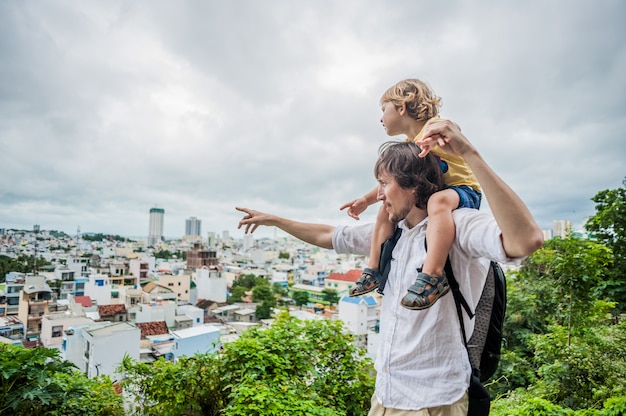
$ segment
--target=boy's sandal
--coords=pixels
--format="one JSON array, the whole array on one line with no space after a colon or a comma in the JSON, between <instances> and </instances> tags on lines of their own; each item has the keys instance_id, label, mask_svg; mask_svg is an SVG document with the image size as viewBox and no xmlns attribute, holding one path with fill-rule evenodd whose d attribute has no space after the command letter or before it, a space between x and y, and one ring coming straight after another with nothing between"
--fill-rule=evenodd
<instances>
[{"instance_id":1,"label":"boy's sandal","mask_svg":"<svg viewBox=\"0 0 626 416\"><path fill-rule=\"evenodd\" d=\"M400 303L405 308L413 310L419 310L428 308L434 304L438 299L447 293L450 289L449 283L445 273L441 276L431 276L427 274L419 272L415 283L409 287L408 292L402 299ZM435 296L431 302L430 297L434 292ZM427 285L431 287L426 288Z\"/></svg>"},{"instance_id":2,"label":"boy's sandal","mask_svg":"<svg viewBox=\"0 0 626 416\"><path fill-rule=\"evenodd\" d=\"M370 292L378 288L382 277L379 271L374 269L365 268L360 278L355 282L355 286L349 290L349 296L353 297L362 295Z\"/></svg>"}]
</instances>

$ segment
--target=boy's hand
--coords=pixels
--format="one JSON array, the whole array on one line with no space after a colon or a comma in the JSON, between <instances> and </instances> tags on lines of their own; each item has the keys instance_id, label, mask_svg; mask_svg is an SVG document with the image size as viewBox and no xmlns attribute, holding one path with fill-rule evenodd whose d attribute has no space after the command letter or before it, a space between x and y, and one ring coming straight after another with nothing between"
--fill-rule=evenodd
<instances>
[{"instance_id":1,"label":"boy's hand","mask_svg":"<svg viewBox=\"0 0 626 416\"><path fill-rule=\"evenodd\" d=\"M360 220L359 215L366 210L368 206L366 199L362 197L356 199L341 206L339 210L343 210L348 207L347 214L356 220Z\"/></svg>"}]
</instances>

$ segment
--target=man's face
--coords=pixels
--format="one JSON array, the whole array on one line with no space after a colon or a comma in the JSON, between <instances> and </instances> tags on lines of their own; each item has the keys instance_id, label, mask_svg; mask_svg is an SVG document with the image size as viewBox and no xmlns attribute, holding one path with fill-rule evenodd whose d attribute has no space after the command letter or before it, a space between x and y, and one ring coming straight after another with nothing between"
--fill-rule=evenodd
<instances>
[{"instance_id":1,"label":"man's face","mask_svg":"<svg viewBox=\"0 0 626 416\"><path fill-rule=\"evenodd\" d=\"M378 193L377 198L382 201L385 208L389 216L389 220L394 223L406 218L411 209L415 207L416 197L413 189L408 189L400 187L393 176L383 170L378 174Z\"/></svg>"}]
</instances>

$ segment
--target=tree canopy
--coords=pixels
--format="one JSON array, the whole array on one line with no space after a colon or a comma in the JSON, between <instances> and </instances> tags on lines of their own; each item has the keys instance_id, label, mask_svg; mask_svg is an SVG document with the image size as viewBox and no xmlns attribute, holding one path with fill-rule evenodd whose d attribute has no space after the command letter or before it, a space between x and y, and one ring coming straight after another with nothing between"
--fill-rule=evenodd
<instances>
[{"instance_id":1,"label":"tree canopy","mask_svg":"<svg viewBox=\"0 0 626 416\"><path fill-rule=\"evenodd\" d=\"M265 329L256 328L244 332L238 340L224 345L220 354L207 354L184 357L176 363L159 360L152 366L125 359L120 369L128 375L125 386L135 399L134 414L153 415L209 415L240 416L285 415L354 416L367 414L374 381L372 361L364 356L364 351L356 347L340 321L319 320L301 321L284 312L277 316L273 324Z\"/></svg>"},{"instance_id":2,"label":"tree canopy","mask_svg":"<svg viewBox=\"0 0 626 416\"><path fill-rule=\"evenodd\" d=\"M28 349L23 347L0 343L0 414L5 414L30 416L34 415L53 416L86 415L84 414L109 416L124 415L122 397L115 392L110 379L106 376L90 379L83 373L79 372L70 362L61 360L57 350L42 348Z\"/></svg>"},{"instance_id":3,"label":"tree canopy","mask_svg":"<svg viewBox=\"0 0 626 416\"><path fill-rule=\"evenodd\" d=\"M613 265L606 272L606 279L598 288L603 296L618 302L617 312L626 311L626 280L623 273L626 269L626 177L622 183L622 187L616 189L599 191L592 199L596 204L596 214L588 219L585 226L594 236L597 241L604 245L612 251L613 259Z\"/></svg>"}]
</instances>

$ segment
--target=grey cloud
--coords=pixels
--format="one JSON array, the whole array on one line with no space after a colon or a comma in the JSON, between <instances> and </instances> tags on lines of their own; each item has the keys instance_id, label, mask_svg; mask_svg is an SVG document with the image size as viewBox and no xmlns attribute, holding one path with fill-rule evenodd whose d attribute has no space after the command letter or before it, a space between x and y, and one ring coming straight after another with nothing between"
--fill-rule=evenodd
<instances>
[{"instance_id":1,"label":"grey cloud","mask_svg":"<svg viewBox=\"0 0 626 416\"><path fill-rule=\"evenodd\" d=\"M45 228L108 232L138 236L147 233L148 211L154 204L166 208L166 235L179 236L189 215L202 218L204 231L234 230L238 219L235 204L270 210L309 221L352 222L338 207L375 185L372 169L379 144L388 139L380 125L378 101L384 89L403 77L418 77L427 81L443 99L443 115L457 121L491 164L524 198L542 226L548 229L553 219L570 219L577 224L594 210L590 198L599 190L620 186L624 171L625 84L626 30L621 22L626 8L619 2L593 3L574 1L474 4L458 1L430 3L406 1L392 7L376 1L172 2L159 0L130 2L8 1L0 3L0 163L0 227L30 227L36 220Z\"/></svg>"}]
</instances>

